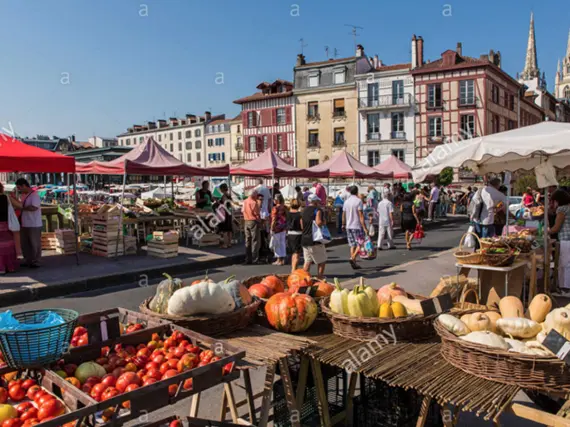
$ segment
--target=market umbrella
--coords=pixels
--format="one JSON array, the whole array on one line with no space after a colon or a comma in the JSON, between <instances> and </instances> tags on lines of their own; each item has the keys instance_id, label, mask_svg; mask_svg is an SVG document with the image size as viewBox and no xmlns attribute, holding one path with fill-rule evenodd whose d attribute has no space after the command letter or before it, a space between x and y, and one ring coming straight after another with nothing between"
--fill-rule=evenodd
<instances>
[{"instance_id":1,"label":"market umbrella","mask_svg":"<svg viewBox=\"0 0 570 427\"><path fill-rule=\"evenodd\" d=\"M391 178L391 175L382 173L371 167L366 165L355 158L344 150L343 150L336 153L332 158L321 164L311 167L306 170L309 174L317 177L326 178L338 177L341 178L367 178L384 179Z\"/></svg>"},{"instance_id":2,"label":"market umbrella","mask_svg":"<svg viewBox=\"0 0 570 427\"><path fill-rule=\"evenodd\" d=\"M390 174L393 179L408 179L412 177L412 167L403 162L395 156L393 154L381 163L373 168L384 174Z\"/></svg>"},{"instance_id":3,"label":"market umbrella","mask_svg":"<svg viewBox=\"0 0 570 427\"><path fill-rule=\"evenodd\" d=\"M291 165L288 163L270 148L256 158L247 163L231 169L231 175L238 176L261 176L278 178L281 177L312 177L313 175L304 169L300 169Z\"/></svg>"}]
</instances>

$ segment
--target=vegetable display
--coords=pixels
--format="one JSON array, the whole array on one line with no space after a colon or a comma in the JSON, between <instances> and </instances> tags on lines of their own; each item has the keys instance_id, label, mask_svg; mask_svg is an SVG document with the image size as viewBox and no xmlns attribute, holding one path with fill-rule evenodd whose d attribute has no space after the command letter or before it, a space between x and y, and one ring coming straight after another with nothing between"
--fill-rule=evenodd
<instances>
[{"instance_id":1,"label":"vegetable display","mask_svg":"<svg viewBox=\"0 0 570 427\"><path fill-rule=\"evenodd\" d=\"M268 300L265 306L265 311L267 319L271 326L280 331L287 332L301 332L307 330L315 320L317 316L317 306L313 298L305 294L289 293L282 292L274 295Z\"/></svg>"},{"instance_id":2,"label":"vegetable display","mask_svg":"<svg viewBox=\"0 0 570 427\"><path fill-rule=\"evenodd\" d=\"M183 282L179 279L173 279L169 274L163 273L166 279L160 282L157 288L156 293L149 305L149 307L152 311L163 314L167 313L168 307L168 303L174 292L183 287Z\"/></svg>"},{"instance_id":3,"label":"vegetable display","mask_svg":"<svg viewBox=\"0 0 570 427\"><path fill-rule=\"evenodd\" d=\"M233 311L236 307L236 303L228 291L219 283L202 282L195 285L184 287L176 291L170 298L168 302L168 314L182 316L190 316L198 314L220 314Z\"/></svg>"}]
</instances>

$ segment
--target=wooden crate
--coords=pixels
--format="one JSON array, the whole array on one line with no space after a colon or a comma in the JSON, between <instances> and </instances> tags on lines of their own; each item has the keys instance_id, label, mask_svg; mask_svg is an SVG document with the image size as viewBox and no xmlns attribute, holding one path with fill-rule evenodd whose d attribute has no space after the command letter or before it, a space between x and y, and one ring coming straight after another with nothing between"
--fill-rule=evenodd
<instances>
[{"instance_id":1,"label":"wooden crate","mask_svg":"<svg viewBox=\"0 0 570 427\"><path fill-rule=\"evenodd\" d=\"M147 244L147 249L148 255L155 257L162 258L172 258L178 256L178 241L171 243L167 243L162 241L150 240Z\"/></svg>"},{"instance_id":2,"label":"wooden crate","mask_svg":"<svg viewBox=\"0 0 570 427\"><path fill-rule=\"evenodd\" d=\"M42 250L55 250L57 246L57 238L55 232L42 232L41 240Z\"/></svg>"},{"instance_id":3,"label":"wooden crate","mask_svg":"<svg viewBox=\"0 0 570 427\"><path fill-rule=\"evenodd\" d=\"M208 233L203 235L200 239L192 238L192 243L200 247L205 246L216 246L220 244L220 237L218 234L212 233Z\"/></svg>"},{"instance_id":4,"label":"wooden crate","mask_svg":"<svg viewBox=\"0 0 570 427\"><path fill-rule=\"evenodd\" d=\"M123 240L124 250L125 255L136 255L137 253L137 238L133 236L123 236Z\"/></svg>"},{"instance_id":5,"label":"wooden crate","mask_svg":"<svg viewBox=\"0 0 570 427\"><path fill-rule=\"evenodd\" d=\"M78 241L74 230L64 229L66 230L56 230L55 234L57 238L56 251L57 253L67 255L75 254L77 251Z\"/></svg>"}]
</instances>

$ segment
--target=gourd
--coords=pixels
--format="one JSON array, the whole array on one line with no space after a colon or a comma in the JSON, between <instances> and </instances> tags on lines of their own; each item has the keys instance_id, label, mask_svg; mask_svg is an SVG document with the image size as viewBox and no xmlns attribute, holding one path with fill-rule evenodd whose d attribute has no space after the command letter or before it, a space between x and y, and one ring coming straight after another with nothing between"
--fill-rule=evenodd
<instances>
[{"instance_id":1,"label":"gourd","mask_svg":"<svg viewBox=\"0 0 570 427\"><path fill-rule=\"evenodd\" d=\"M393 314L395 318L406 317L408 314L406 309L404 305L399 302L392 302L391 307Z\"/></svg>"},{"instance_id":2,"label":"gourd","mask_svg":"<svg viewBox=\"0 0 570 427\"><path fill-rule=\"evenodd\" d=\"M267 286L272 292L272 294L280 293L285 291L284 285L282 281L276 276L275 275L271 275L266 277L260 282L263 284Z\"/></svg>"},{"instance_id":3,"label":"gourd","mask_svg":"<svg viewBox=\"0 0 570 427\"><path fill-rule=\"evenodd\" d=\"M505 340L509 345L510 346L509 351L512 352L524 353L528 348L526 346L523 342L518 340L509 338L505 338Z\"/></svg>"},{"instance_id":4,"label":"gourd","mask_svg":"<svg viewBox=\"0 0 570 427\"><path fill-rule=\"evenodd\" d=\"M236 305L237 310L252 303L252 299L251 295L248 290L240 281L236 280L232 280L234 276L231 277L220 283L220 284L232 297Z\"/></svg>"},{"instance_id":5,"label":"gourd","mask_svg":"<svg viewBox=\"0 0 570 427\"><path fill-rule=\"evenodd\" d=\"M315 320L317 316L317 306L313 298L306 294L288 293L277 293L268 300L265 306L265 311L268 321L275 329L285 332L302 332L309 328Z\"/></svg>"},{"instance_id":6,"label":"gourd","mask_svg":"<svg viewBox=\"0 0 570 427\"><path fill-rule=\"evenodd\" d=\"M490 330L495 333L497 333L498 332L496 324L497 320L502 319L501 314L495 311L490 311L483 313L489 318L490 322Z\"/></svg>"},{"instance_id":7,"label":"gourd","mask_svg":"<svg viewBox=\"0 0 570 427\"><path fill-rule=\"evenodd\" d=\"M536 340L535 340L533 341L527 341L525 344L527 348L535 351L534 355L535 354L543 356L555 356L548 348L541 344L542 343Z\"/></svg>"},{"instance_id":8,"label":"gourd","mask_svg":"<svg viewBox=\"0 0 570 427\"><path fill-rule=\"evenodd\" d=\"M310 274L306 270L302 269L297 269L290 274L287 280L287 285L289 292L293 292L298 289L302 287L311 286L312 282Z\"/></svg>"},{"instance_id":9,"label":"gourd","mask_svg":"<svg viewBox=\"0 0 570 427\"><path fill-rule=\"evenodd\" d=\"M329 283L324 280L318 280L314 282L313 281L313 286L317 286L317 291L316 289L315 297L323 297L331 295L334 290L335 290L335 286Z\"/></svg>"},{"instance_id":10,"label":"gourd","mask_svg":"<svg viewBox=\"0 0 570 427\"><path fill-rule=\"evenodd\" d=\"M539 333L541 329L541 325L532 320L519 317L514 318L504 318L497 320L496 324L498 329L506 335L518 338L526 339L535 337Z\"/></svg>"},{"instance_id":11,"label":"gourd","mask_svg":"<svg viewBox=\"0 0 570 427\"><path fill-rule=\"evenodd\" d=\"M360 279L360 287L363 292L367 295L371 303L373 315L374 316L378 313L380 306L377 299L376 290L375 290L371 287L364 284L364 279L362 276Z\"/></svg>"},{"instance_id":12,"label":"gourd","mask_svg":"<svg viewBox=\"0 0 570 427\"><path fill-rule=\"evenodd\" d=\"M447 314L441 314L437 319L441 324L443 326L450 332L457 336L461 336L469 334L471 332L465 323L460 320L454 316Z\"/></svg>"},{"instance_id":13,"label":"gourd","mask_svg":"<svg viewBox=\"0 0 570 427\"><path fill-rule=\"evenodd\" d=\"M335 289L331 294L329 306L332 312L339 314L349 314L348 309L348 298L349 290L341 288L339 280L335 278Z\"/></svg>"},{"instance_id":14,"label":"gourd","mask_svg":"<svg viewBox=\"0 0 570 427\"><path fill-rule=\"evenodd\" d=\"M407 297L407 294L404 289L400 288L395 282L382 286L377 292L377 297L379 306L380 305L387 302L388 298L392 298L393 301L395 296L400 296Z\"/></svg>"},{"instance_id":15,"label":"gourd","mask_svg":"<svg viewBox=\"0 0 570 427\"><path fill-rule=\"evenodd\" d=\"M541 323L546 319L546 317L552 308L552 302L549 296L545 294L537 294L532 300L528 308L528 317L536 322Z\"/></svg>"},{"instance_id":16,"label":"gourd","mask_svg":"<svg viewBox=\"0 0 570 427\"><path fill-rule=\"evenodd\" d=\"M392 297L393 301L401 303L406 309L408 314L423 315L423 310L419 300L413 300L408 298L404 296L399 295L399 296Z\"/></svg>"},{"instance_id":17,"label":"gourd","mask_svg":"<svg viewBox=\"0 0 570 427\"><path fill-rule=\"evenodd\" d=\"M201 313L206 314L220 314L230 312L235 309L236 304L230 293L217 283L202 282L198 284L182 288L174 292L168 303L168 314L180 316L190 316Z\"/></svg>"},{"instance_id":18,"label":"gourd","mask_svg":"<svg viewBox=\"0 0 570 427\"><path fill-rule=\"evenodd\" d=\"M460 337L460 339L473 343L480 344L504 350L509 350L509 345L504 338L492 332L488 331L476 331Z\"/></svg>"},{"instance_id":19,"label":"gourd","mask_svg":"<svg viewBox=\"0 0 570 427\"><path fill-rule=\"evenodd\" d=\"M562 335L565 339L570 340L570 309L566 308L558 308L551 311L546 317L545 321L542 325L543 331L546 335L553 329Z\"/></svg>"},{"instance_id":20,"label":"gourd","mask_svg":"<svg viewBox=\"0 0 570 427\"><path fill-rule=\"evenodd\" d=\"M167 313L168 306L169 300L175 291L183 287L183 282L179 279L173 279L169 274L163 273L166 279L161 281L158 286L155 295L152 299L149 304L149 308L153 311L157 313L163 314Z\"/></svg>"},{"instance_id":21,"label":"gourd","mask_svg":"<svg viewBox=\"0 0 570 427\"><path fill-rule=\"evenodd\" d=\"M477 331L484 331L491 330L491 323L489 318L485 314L481 313L474 313L469 315L466 322L464 321L469 329L474 332Z\"/></svg>"},{"instance_id":22,"label":"gourd","mask_svg":"<svg viewBox=\"0 0 570 427\"><path fill-rule=\"evenodd\" d=\"M372 303L369 297L359 286L355 286L353 291L349 292L348 297L348 311L350 316L361 317L369 317L376 316L377 311L374 311Z\"/></svg>"},{"instance_id":23,"label":"gourd","mask_svg":"<svg viewBox=\"0 0 570 427\"><path fill-rule=\"evenodd\" d=\"M190 282L187 280L183 280L184 286L191 285L195 285L203 282L214 283L214 281L208 277L208 270L206 270L206 273L203 279L198 279L191 282Z\"/></svg>"},{"instance_id":24,"label":"gourd","mask_svg":"<svg viewBox=\"0 0 570 427\"><path fill-rule=\"evenodd\" d=\"M499 310L503 318L516 318L520 317L524 315L524 308L522 303L519 298L512 296L507 296L502 298L499 302Z\"/></svg>"},{"instance_id":25,"label":"gourd","mask_svg":"<svg viewBox=\"0 0 570 427\"><path fill-rule=\"evenodd\" d=\"M382 318L394 318L394 314L391 306L393 301L389 297L388 301L381 304L379 310L379 317Z\"/></svg>"}]
</instances>

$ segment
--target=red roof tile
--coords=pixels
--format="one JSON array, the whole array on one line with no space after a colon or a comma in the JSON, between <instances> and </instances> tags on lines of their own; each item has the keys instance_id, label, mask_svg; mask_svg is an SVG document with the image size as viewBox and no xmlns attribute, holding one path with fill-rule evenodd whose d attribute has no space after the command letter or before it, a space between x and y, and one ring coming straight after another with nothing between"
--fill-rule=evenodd
<instances>
[{"instance_id":1,"label":"red roof tile","mask_svg":"<svg viewBox=\"0 0 570 427\"><path fill-rule=\"evenodd\" d=\"M456 63L448 66L443 66L443 57L437 60L429 63L425 63L422 67L415 68L412 72L415 73L430 72L435 71L439 69L444 70L460 68L464 68L478 66L484 66L492 64L488 59L482 59L465 56L457 55Z\"/></svg>"},{"instance_id":2,"label":"red roof tile","mask_svg":"<svg viewBox=\"0 0 570 427\"><path fill-rule=\"evenodd\" d=\"M214 120L208 123L208 125L212 125L228 123L231 121L228 119L216 119L218 120Z\"/></svg>"},{"instance_id":3,"label":"red roof tile","mask_svg":"<svg viewBox=\"0 0 570 427\"><path fill-rule=\"evenodd\" d=\"M376 67L376 71L384 71L401 70L410 69L411 67L411 63L401 63L403 64L384 65Z\"/></svg>"},{"instance_id":4,"label":"red roof tile","mask_svg":"<svg viewBox=\"0 0 570 427\"><path fill-rule=\"evenodd\" d=\"M292 96L292 91L286 91L288 92L283 92L267 94L261 93L263 92L258 92L250 96L245 97L234 101L233 102L237 104L242 104L246 102L256 101L264 99L271 99L287 97Z\"/></svg>"},{"instance_id":5,"label":"red roof tile","mask_svg":"<svg viewBox=\"0 0 570 427\"><path fill-rule=\"evenodd\" d=\"M295 67L296 68L301 68L315 66L327 64L336 63L351 60L356 58L354 57L346 57L348 58L330 59L326 61L321 61L317 62L307 63L303 65Z\"/></svg>"}]
</instances>

